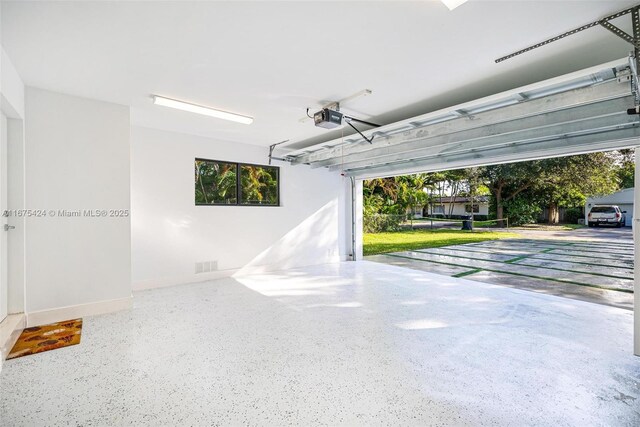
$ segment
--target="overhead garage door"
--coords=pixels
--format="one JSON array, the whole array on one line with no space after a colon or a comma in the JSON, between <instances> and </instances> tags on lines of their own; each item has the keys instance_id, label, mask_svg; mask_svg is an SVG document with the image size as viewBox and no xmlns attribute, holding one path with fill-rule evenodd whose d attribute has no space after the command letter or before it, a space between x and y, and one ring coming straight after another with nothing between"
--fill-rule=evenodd
<instances>
[{"instance_id":1,"label":"overhead garage door","mask_svg":"<svg viewBox=\"0 0 640 427\"><path fill-rule=\"evenodd\" d=\"M569 75L539 83L440 111L423 115L368 131L368 137L374 136L372 143L356 135L287 153L285 157L294 164L307 164L313 167L325 167L358 178L379 177L527 160L631 147L637 145L640 134L638 115L627 115L627 109L635 105L631 87L631 71L628 60L624 59Z\"/></svg>"}]
</instances>

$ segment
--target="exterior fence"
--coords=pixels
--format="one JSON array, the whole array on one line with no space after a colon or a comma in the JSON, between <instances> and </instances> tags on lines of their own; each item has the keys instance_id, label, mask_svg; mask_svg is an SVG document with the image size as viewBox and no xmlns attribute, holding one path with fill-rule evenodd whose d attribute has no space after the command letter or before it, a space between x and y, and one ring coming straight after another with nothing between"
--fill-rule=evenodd
<instances>
[{"instance_id":1,"label":"exterior fence","mask_svg":"<svg viewBox=\"0 0 640 427\"><path fill-rule=\"evenodd\" d=\"M363 219L363 228L365 233L391 232L412 229L461 229L464 221L468 221L472 217L462 218L452 218L432 217L415 219L411 214L400 215L382 214L375 214L371 215L365 215ZM479 220L474 217L473 227L478 228L509 228L509 219L505 218L502 220Z\"/></svg>"}]
</instances>

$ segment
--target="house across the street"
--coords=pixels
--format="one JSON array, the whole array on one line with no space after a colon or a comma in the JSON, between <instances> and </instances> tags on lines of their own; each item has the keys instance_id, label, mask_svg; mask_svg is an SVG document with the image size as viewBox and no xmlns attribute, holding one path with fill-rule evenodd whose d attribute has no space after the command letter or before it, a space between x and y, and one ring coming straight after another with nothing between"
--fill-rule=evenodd
<instances>
[{"instance_id":1,"label":"house across the street","mask_svg":"<svg viewBox=\"0 0 640 427\"><path fill-rule=\"evenodd\" d=\"M472 198L457 196L447 196L445 197L437 198L430 204L425 207L425 211L428 216L455 218L471 215L472 211L475 216L488 216L489 210L489 200L488 196L477 196Z\"/></svg>"},{"instance_id":2,"label":"house across the street","mask_svg":"<svg viewBox=\"0 0 640 427\"><path fill-rule=\"evenodd\" d=\"M633 218L634 196L634 188L627 188L629 189L624 189L606 196L587 198L585 206L585 224L587 221L587 216L593 206L600 205L617 205L622 212L626 211L625 216L626 219L625 226L631 226Z\"/></svg>"}]
</instances>

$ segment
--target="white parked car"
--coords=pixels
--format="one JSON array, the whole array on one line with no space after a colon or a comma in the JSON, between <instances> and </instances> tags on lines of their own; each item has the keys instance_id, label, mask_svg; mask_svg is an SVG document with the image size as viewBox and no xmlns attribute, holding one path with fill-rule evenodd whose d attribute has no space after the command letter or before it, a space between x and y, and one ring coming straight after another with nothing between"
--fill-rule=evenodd
<instances>
[{"instance_id":1,"label":"white parked car","mask_svg":"<svg viewBox=\"0 0 640 427\"><path fill-rule=\"evenodd\" d=\"M591 208L591 209L588 215L588 226L591 227L597 226L604 224L613 225L617 227L621 227L625 225L626 219L625 215L627 211L621 211L619 207L615 205L599 205Z\"/></svg>"}]
</instances>

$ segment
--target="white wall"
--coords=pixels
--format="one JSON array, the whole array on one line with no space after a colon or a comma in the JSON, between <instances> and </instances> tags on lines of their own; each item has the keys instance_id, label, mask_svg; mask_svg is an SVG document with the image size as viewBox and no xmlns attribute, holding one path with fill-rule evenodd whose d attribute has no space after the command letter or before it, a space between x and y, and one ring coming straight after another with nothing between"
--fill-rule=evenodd
<instances>
[{"instance_id":1,"label":"white wall","mask_svg":"<svg viewBox=\"0 0 640 427\"><path fill-rule=\"evenodd\" d=\"M136 127L132 127L132 276L135 289L191 282L224 276L268 270L276 270L335 261L346 258L345 219L344 211L345 178L325 170L276 162L280 168L281 207L205 206L194 206L194 161L196 157L239 162L267 164L268 148L220 141L177 133ZM217 261L217 271L195 274L195 263Z\"/></svg>"},{"instance_id":2,"label":"white wall","mask_svg":"<svg viewBox=\"0 0 640 427\"><path fill-rule=\"evenodd\" d=\"M27 87L25 107L25 204L27 209L47 211L47 217L27 217L26 222L26 306L29 324L86 314L94 314L129 305L131 296L130 270L130 218L60 217L57 210L97 210L130 209L130 128L128 107L55 93Z\"/></svg>"},{"instance_id":3,"label":"white wall","mask_svg":"<svg viewBox=\"0 0 640 427\"><path fill-rule=\"evenodd\" d=\"M363 260L364 250L364 214L363 216L364 208L364 193L363 195L364 180L354 179L355 185L353 190L354 200L353 206L350 207L353 209L345 209L355 218L347 225L349 225L346 229L348 233L351 233L353 228L353 238L354 242L349 247L353 246L354 249L353 260L358 261Z\"/></svg>"},{"instance_id":4,"label":"white wall","mask_svg":"<svg viewBox=\"0 0 640 427\"><path fill-rule=\"evenodd\" d=\"M12 62L2 47L0 45L0 106L7 117L12 118L24 118L24 85Z\"/></svg>"}]
</instances>

